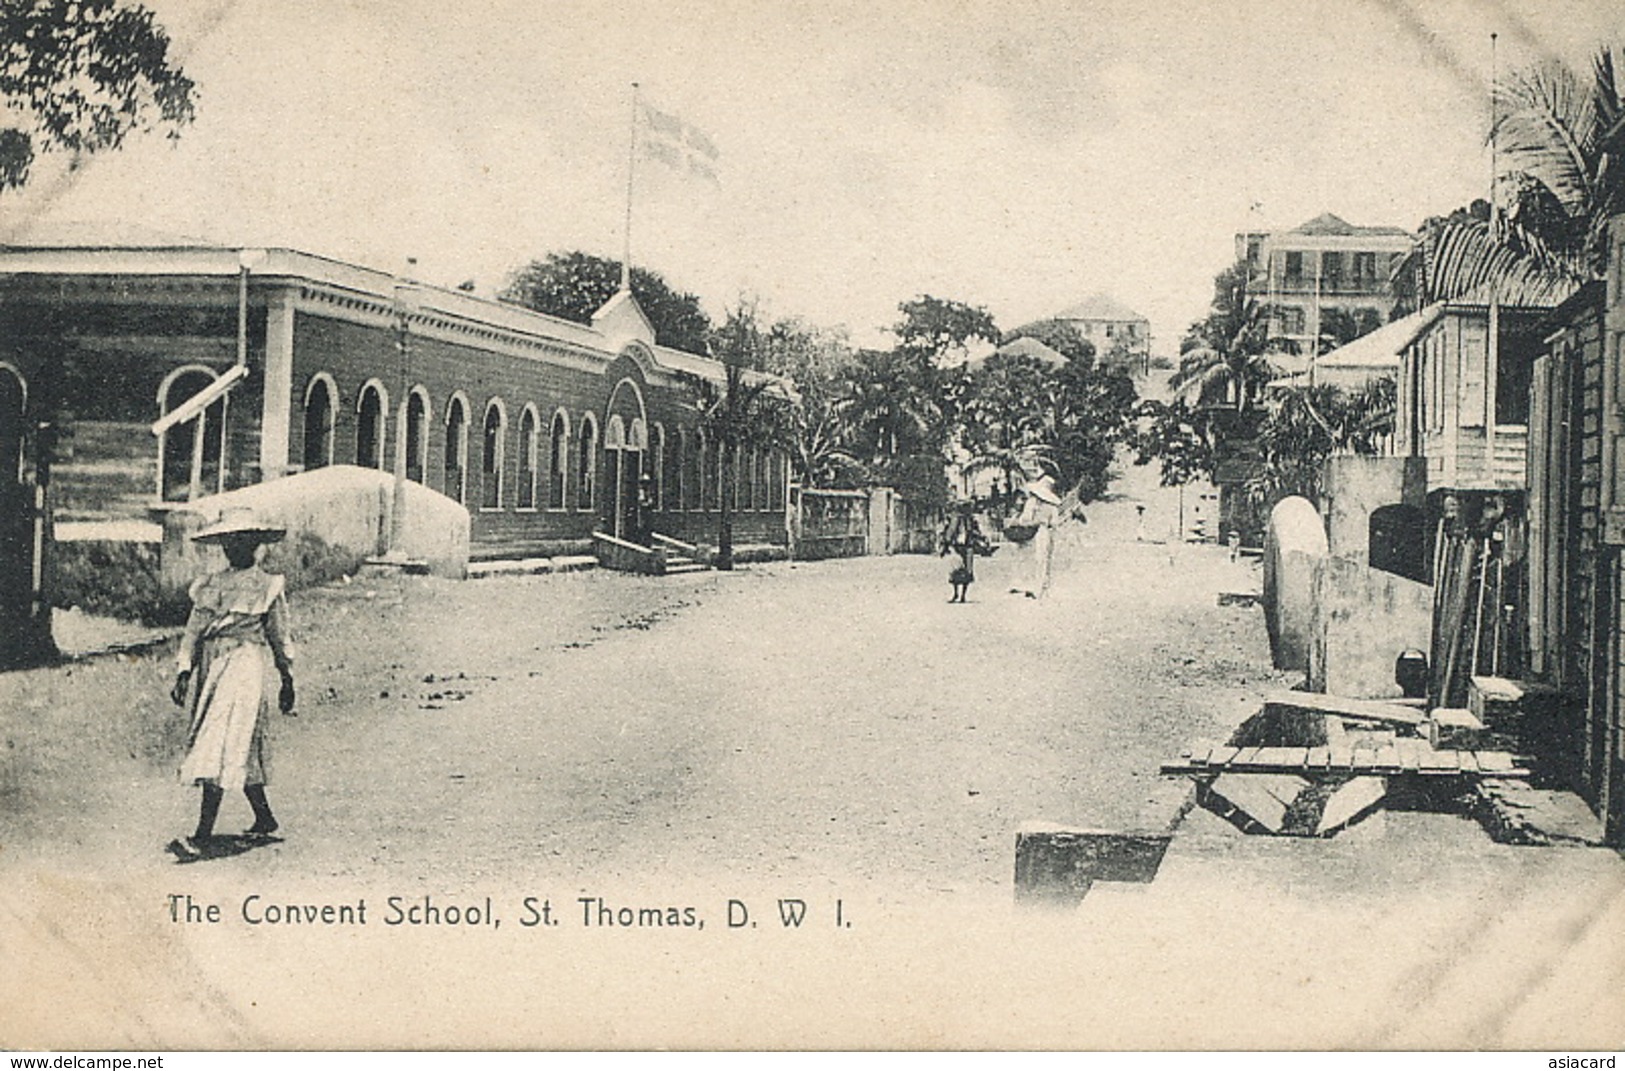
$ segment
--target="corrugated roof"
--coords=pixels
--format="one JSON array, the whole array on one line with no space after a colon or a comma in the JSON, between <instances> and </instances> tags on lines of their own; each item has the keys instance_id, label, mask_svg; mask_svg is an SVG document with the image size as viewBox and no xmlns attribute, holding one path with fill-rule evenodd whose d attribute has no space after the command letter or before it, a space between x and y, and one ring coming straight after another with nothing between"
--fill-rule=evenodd
<instances>
[{"instance_id":1,"label":"corrugated roof","mask_svg":"<svg viewBox=\"0 0 1625 1071\"><path fill-rule=\"evenodd\" d=\"M1055 315L1055 319L1072 320L1111 321L1117 322L1130 321L1148 322L1144 316L1123 305L1104 293L1097 293L1086 298L1081 302Z\"/></svg>"}]
</instances>

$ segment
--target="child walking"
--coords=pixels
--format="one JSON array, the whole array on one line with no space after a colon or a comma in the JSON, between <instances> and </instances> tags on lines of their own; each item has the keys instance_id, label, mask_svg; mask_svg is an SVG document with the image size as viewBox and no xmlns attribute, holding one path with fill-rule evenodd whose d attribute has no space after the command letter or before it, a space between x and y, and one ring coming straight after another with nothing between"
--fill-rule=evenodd
<instances>
[{"instance_id":1,"label":"child walking","mask_svg":"<svg viewBox=\"0 0 1625 1071\"><path fill-rule=\"evenodd\" d=\"M245 836L269 836L279 828L265 794L267 779L265 728L273 699L271 670L281 677L274 699L283 714L293 714L295 695L283 576L262 571L258 563L262 546L283 539L286 530L256 520L250 511L239 510L194 534L193 541L221 546L229 567L196 580L189 591L192 607L178 656L178 671L170 697L190 714L188 752L180 768L181 780L202 786L198 823L192 836L171 841L167 849L184 861L205 856L226 790L242 789L253 811L254 821Z\"/></svg>"}]
</instances>

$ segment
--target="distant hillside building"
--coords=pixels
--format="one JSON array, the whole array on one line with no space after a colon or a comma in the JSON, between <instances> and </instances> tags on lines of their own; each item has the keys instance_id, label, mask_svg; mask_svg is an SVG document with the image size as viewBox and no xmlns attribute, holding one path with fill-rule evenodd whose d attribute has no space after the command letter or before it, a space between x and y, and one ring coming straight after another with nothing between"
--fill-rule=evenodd
<instances>
[{"instance_id":1,"label":"distant hillside building","mask_svg":"<svg viewBox=\"0 0 1625 1071\"><path fill-rule=\"evenodd\" d=\"M1146 318L1104 294L1095 294L1076 305L1057 313L1053 319L1073 325L1095 346L1097 357L1103 360L1118 352L1122 358L1137 367L1144 367L1149 358L1150 326Z\"/></svg>"},{"instance_id":2,"label":"distant hillside building","mask_svg":"<svg viewBox=\"0 0 1625 1071\"><path fill-rule=\"evenodd\" d=\"M1355 226L1328 212L1288 231L1240 232L1235 237L1237 260L1247 263L1249 297L1271 308L1270 338L1292 340L1306 353L1315 352L1313 341L1330 332L1329 315L1335 309L1351 318L1363 333L1388 322L1395 302L1388 283L1394 264L1412 247L1414 235L1396 226Z\"/></svg>"}]
</instances>

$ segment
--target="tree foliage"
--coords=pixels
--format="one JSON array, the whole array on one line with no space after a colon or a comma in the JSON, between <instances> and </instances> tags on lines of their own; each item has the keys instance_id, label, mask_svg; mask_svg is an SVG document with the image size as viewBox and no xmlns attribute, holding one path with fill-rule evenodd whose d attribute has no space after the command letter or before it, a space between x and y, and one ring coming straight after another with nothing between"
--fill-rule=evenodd
<instances>
[{"instance_id":1,"label":"tree foliage","mask_svg":"<svg viewBox=\"0 0 1625 1071\"><path fill-rule=\"evenodd\" d=\"M1000 336L993 318L985 308L953 300L922 295L899 305L902 318L891 330L898 340L897 352L904 357L920 364L939 365L961 361L967 355L969 344L977 339L996 344Z\"/></svg>"},{"instance_id":2,"label":"tree foliage","mask_svg":"<svg viewBox=\"0 0 1625 1071\"><path fill-rule=\"evenodd\" d=\"M38 153L54 151L90 153L119 148L130 133L162 126L173 139L194 117L195 85L169 57L170 39L144 6L109 0L6 0L0 7L0 96L13 122L0 130L0 190L24 186Z\"/></svg>"},{"instance_id":3,"label":"tree foliage","mask_svg":"<svg viewBox=\"0 0 1625 1071\"><path fill-rule=\"evenodd\" d=\"M1392 431L1395 402L1395 381L1383 376L1359 391L1347 391L1330 384L1282 390L1270 400L1256 437L1262 465L1258 473L1245 486L1245 492L1254 505L1265 512L1284 497L1298 495L1319 502L1325 461L1335 454L1377 454L1383 438Z\"/></svg>"},{"instance_id":4,"label":"tree foliage","mask_svg":"<svg viewBox=\"0 0 1625 1071\"><path fill-rule=\"evenodd\" d=\"M1422 238L1400 272L1402 306L1409 309L1460 296L1492 280L1530 303L1559 301L1578 286L1604 273L1608 220L1625 211L1625 99L1617 76L1614 50L1605 46L1596 53L1589 78L1554 60L1512 72L1496 83L1491 137L1498 148L1501 213L1493 213L1485 201L1423 223Z\"/></svg>"},{"instance_id":5,"label":"tree foliage","mask_svg":"<svg viewBox=\"0 0 1625 1071\"><path fill-rule=\"evenodd\" d=\"M1135 428L1131 438L1136 464L1145 465L1156 459L1160 464L1160 481L1163 486L1181 486L1199 479L1208 480L1212 478L1215 456L1215 445L1209 410L1194 408L1181 398L1168 403L1146 398L1135 410Z\"/></svg>"},{"instance_id":6,"label":"tree foliage","mask_svg":"<svg viewBox=\"0 0 1625 1071\"><path fill-rule=\"evenodd\" d=\"M1248 268L1242 260L1218 273L1214 281L1214 296L1208 315L1191 325L1183 342L1180 364L1169 383L1179 395L1194 404L1225 404L1243 410L1256 402L1265 384L1276 374L1269 357L1275 348L1268 336L1268 309L1248 296Z\"/></svg>"},{"instance_id":7,"label":"tree foliage","mask_svg":"<svg viewBox=\"0 0 1625 1071\"><path fill-rule=\"evenodd\" d=\"M735 471L741 452L748 448L780 448L784 446L788 401L778 390L779 381L760 371L766 362L767 339L754 301L742 300L729 311L723 324L714 330L709 344L723 367L723 383L685 373L702 430L719 449L721 484L726 490L736 487ZM716 568L727 570L733 567L732 523L733 495L727 490L721 495Z\"/></svg>"},{"instance_id":8,"label":"tree foliage","mask_svg":"<svg viewBox=\"0 0 1625 1071\"><path fill-rule=\"evenodd\" d=\"M543 260L533 261L512 273L500 296L502 300L554 316L584 324L620 289L621 262L578 251L549 253ZM694 294L675 290L660 274L634 266L630 274L632 293L652 324L658 344L695 353L705 354L712 326Z\"/></svg>"}]
</instances>

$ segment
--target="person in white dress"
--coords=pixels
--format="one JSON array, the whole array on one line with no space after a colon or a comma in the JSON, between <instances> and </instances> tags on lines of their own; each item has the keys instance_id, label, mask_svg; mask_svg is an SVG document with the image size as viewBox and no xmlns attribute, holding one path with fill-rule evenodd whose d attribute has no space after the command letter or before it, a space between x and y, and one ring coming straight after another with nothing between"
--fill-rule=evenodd
<instances>
[{"instance_id":1,"label":"person in white dress","mask_svg":"<svg viewBox=\"0 0 1625 1071\"><path fill-rule=\"evenodd\" d=\"M285 529L259 522L247 511L239 511L195 533L194 541L221 546L229 567L196 580L189 590L192 606L178 656L172 700L190 713L187 753L180 767L180 780L202 786L199 820L192 836L171 842L169 850L184 860L204 856L226 790L243 790L255 816L247 836L269 836L279 828L264 791L268 780L265 731L273 701L285 715L294 713L295 693L283 576L264 572L258 564L261 548L284 537ZM272 669L280 678L280 687L273 690Z\"/></svg>"}]
</instances>

